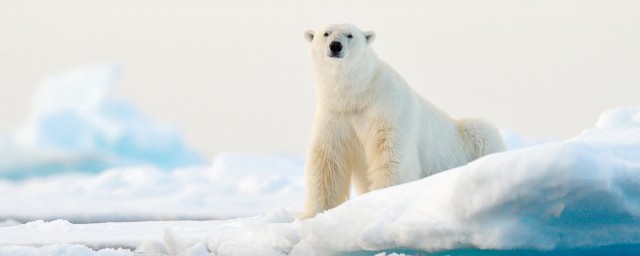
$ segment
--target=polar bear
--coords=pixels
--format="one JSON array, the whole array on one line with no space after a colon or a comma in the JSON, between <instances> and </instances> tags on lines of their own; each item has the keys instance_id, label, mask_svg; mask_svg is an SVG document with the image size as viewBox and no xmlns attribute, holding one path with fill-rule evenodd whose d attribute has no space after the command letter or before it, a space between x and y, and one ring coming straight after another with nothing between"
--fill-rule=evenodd
<instances>
[{"instance_id":1,"label":"polar bear","mask_svg":"<svg viewBox=\"0 0 640 256\"><path fill-rule=\"evenodd\" d=\"M374 32L363 32L351 24L330 25L320 30L305 32L305 38L309 42L314 68L318 99L305 168L306 190L304 209L301 218L312 218L316 213L333 208L348 199L351 181L359 194L419 179L452 168L463 165L482 156L504 150L505 146L497 129L489 123L476 119L455 120L413 91L396 71L378 58L369 46L375 39Z\"/></svg>"}]
</instances>

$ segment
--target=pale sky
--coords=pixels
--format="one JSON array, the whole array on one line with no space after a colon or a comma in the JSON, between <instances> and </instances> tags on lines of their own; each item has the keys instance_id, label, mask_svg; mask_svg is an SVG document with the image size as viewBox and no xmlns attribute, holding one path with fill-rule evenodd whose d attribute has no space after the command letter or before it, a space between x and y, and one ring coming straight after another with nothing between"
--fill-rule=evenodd
<instances>
[{"instance_id":1,"label":"pale sky","mask_svg":"<svg viewBox=\"0 0 640 256\"><path fill-rule=\"evenodd\" d=\"M83 66L104 63L118 63L125 75L117 88L117 96L132 102L147 116L175 125L183 132L188 144L208 157L224 151L271 153L303 153L307 144L315 106L315 93L307 47L302 32L331 23L350 23L378 34L372 46L380 57L398 70L415 90L454 117L480 117L529 137L569 138L594 125L600 112L612 107L640 105L640 1L471 1L316 1L214 1L114 0L0 1L0 132L16 130L28 117L32 97L39 82L50 75Z\"/></svg>"}]
</instances>

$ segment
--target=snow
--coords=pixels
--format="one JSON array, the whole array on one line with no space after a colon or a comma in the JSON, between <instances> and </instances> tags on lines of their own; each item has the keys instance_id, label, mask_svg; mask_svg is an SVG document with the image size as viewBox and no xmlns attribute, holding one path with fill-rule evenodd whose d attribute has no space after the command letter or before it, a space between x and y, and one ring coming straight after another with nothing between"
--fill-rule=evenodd
<instances>
[{"instance_id":1,"label":"snow","mask_svg":"<svg viewBox=\"0 0 640 256\"><path fill-rule=\"evenodd\" d=\"M220 219L251 216L281 208L301 208L304 191L303 176L303 160L300 156L288 155L267 156L259 155L225 153L215 158L211 166L185 167L168 172L149 167L133 167L109 169L96 175L77 174L35 178L13 182L0 180L0 194L13 196L0 196L0 205L10 205L14 207L0 208L0 219L15 219L25 221L41 219L50 220L62 218L78 223L110 221L165 220L188 219Z\"/></svg>"},{"instance_id":2,"label":"snow","mask_svg":"<svg viewBox=\"0 0 640 256\"><path fill-rule=\"evenodd\" d=\"M624 149L593 142L576 141L546 145L488 156L471 164L415 182L368 194L304 223L301 230L303 240L316 250L328 253L342 251L377 250L388 248L412 248L428 251L437 251L464 248L501 249L531 248L544 250L615 244L640 243L640 159L628 157ZM634 137L620 137L621 141L634 140L636 147L640 146L640 130L636 130ZM344 220L350 220L348 230L339 229L345 225ZM339 235L341 239L333 239Z\"/></svg>"},{"instance_id":3,"label":"snow","mask_svg":"<svg viewBox=\"0 0 640 256\"><path fill-rule=\"evenodd\" d=\"M7 220L0 221L0 227L3 227L17 225L21 224L21 223L13 219L5 219Z\"/></svg>"},{"instance_id":4,"label":"snow","mask_svg":"<svg viewBox=\"0 0 640 256\"><path fill-rule=\"evenodd\" d=\"M0 245L12 245L0 247L0 256L4 252L18 249L27 250L34 250L26 245L79 244L98 250L109 248L126 248L122 253L134 251L149 254L172 254L202 255L210 251L218 255L281 255L292 248L299 239L296 222L294 222L295 213L280 210L269 214L243 219L212 221L175 221L153 222L105 223L95 224L72 224L63 220L57 220L49 222L39 221L32 222L21 225L3 228L0 234Z\"/></svg>"},{"instance_id":5,"label":"snow","mask_svg":"<svg viewBox=\"0 0 640 256\"><path fill-rule=\"evenodd\" d=\"M203 163L197 153L186 147L180 134L174 127L148 119L141 114L130 104L114 96L113 90L120 77L120 70L113 66L98 66L74 70L49 78L41 84L33 102L33 110L28 123L19 132L0 138L0 177L21 178L65 172L98 172L108 168L138 165L147 165L165 169L171 169L181 166L199 164Z\"/></svg>"},{"instance_id":6,"label":"snow","mask_svg":"<svg viewBox=\"0 0 640 256\"><path fill-rule=\"evenodd\" d=\"M68 256L70 255L77 256L132 256L137 254L125 249L104 249L97 251L95 251L83 245L68 245L49 245L41 247L15 246L6 246L0 248L0 255L24 256L31 255L63 256Z\"/></svg>"},{"instance_id":7,"label":"snow","mask_svg":"<svg viewBox=\"0 0 640 256\"><path fill-rule=\"evenodd\" d=\"M594 252L634 254L640 249L640 127L636 118L640 113L640 107L609 110L603 113L596 126L569 140L526 147L488 156L466 165L413 182L359 196L310 220L297 220L302 200L302 159L289 156L272 157L230 154L217 157L210 167L185 168L169 173L151 169L115 169L93 176L65 176L0 183L0 194L15 196L16 201L0 203L13 206L31 200L31 210L0 209L11 218L64 215L64 208L72 208L75 202L83 208L121 209L121 215L131 215L134 208L148 214L159 213L184 214L193 219L232 212L236 215L263 213L259 216L220 220L192 221L162 221L74 224L66 220L34 221L19 225L12 221L0 228L0 255L63 255L75 253L79 255L132 255L136 253L155 255L321 255L347 252L368 255L408 255L432 252L463 254L503 251L514 253L536 251L580 254ZM71 209L65 214L78 213L81 209ZM111 215L118 213L105 211L100 214ZM61 197L72 197L66 204ZM100 210L83 209L93 214Z\"/></svg>"},{"instance_id":8,"label":"snow","mask_svg":"<svg viewBox=\"0 0 640 256\"><path fill-rule=\"evenodd\" d=\"M622 128L633 127L637 128L640 127L640 113L637 107L621 107L619 108L611 109L606 111L601 115L596 124L596 127L601 129Z\"/></svg>"}]
</instances>

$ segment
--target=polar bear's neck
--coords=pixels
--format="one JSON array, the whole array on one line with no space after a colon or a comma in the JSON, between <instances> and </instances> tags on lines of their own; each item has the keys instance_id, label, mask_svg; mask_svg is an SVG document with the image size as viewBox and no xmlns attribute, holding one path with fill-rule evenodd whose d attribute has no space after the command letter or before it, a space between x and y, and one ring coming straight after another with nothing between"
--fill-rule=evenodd
<instances>
[{"instance_id":1,"label":"polar bear's neck","mask_svg":"<svg viewBox=\"0 0 640 256\"><path fill-rule=\"evenodd\" d=\"M355 61L338 63L334 65L316 65L316 76L318 91L318 103L320 107L340 112L351 112L360 110L369 105L375 94L375 89L372 82L378 74L378 66L381 64L377 57L372 51L368 51Z\"/></svg>"}]
</instances>

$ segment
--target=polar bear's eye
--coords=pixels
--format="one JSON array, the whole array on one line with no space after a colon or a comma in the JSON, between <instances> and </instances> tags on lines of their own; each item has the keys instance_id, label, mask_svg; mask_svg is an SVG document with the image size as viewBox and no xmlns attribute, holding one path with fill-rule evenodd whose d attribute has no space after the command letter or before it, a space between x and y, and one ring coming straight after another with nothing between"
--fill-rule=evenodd
<instances>
[{"instance_id":1,"label":"polar bear's eye","mask_svg":"<svg viewBox=\"0 0 640 256\"><path fill-rule=\"evenodd\" d=\"M350 34L346 37L350 38L353 38L352 34Z\"/></svg>"},{"instance_id":2,"label":"polar bear's eye","mask_svg":"<svg viewBox=\"0 0 640 256\"><path fill-rule=\"evenodd\" d=\"M329 34L326 32L324 34L325 37L328 37Z\"/></svg>"}]
</instances>

